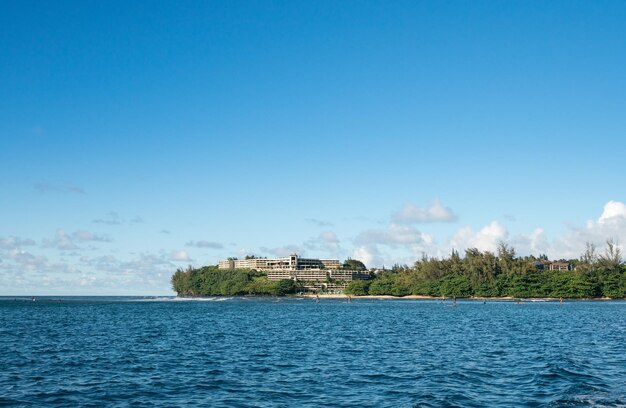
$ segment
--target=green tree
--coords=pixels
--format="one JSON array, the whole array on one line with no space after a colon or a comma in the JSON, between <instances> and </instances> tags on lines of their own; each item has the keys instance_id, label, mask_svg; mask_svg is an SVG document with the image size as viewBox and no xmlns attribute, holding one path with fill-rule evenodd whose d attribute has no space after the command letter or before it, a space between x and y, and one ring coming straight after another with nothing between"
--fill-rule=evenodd
<instances>
[{"instance_id":1,"label":"green tree","mask_svg":"<svg viewBox=\"0 0 626 408\"><path fill-rule=\"evenodd\" d=\"M469 280L466 277L458 275L448 275L442 279L440 286L440 295L449 297L451 296L464 297L468 297L472 295L472 292Z\"/></svg>"},{"instance_id":2,"label":"green tree","mask_svg":"<svg viewBox=\"0 0 626 408\"><path fill-rule=\"evenodd\" d=\"M357 260L349 258L348 259L344 261L342 268L348 270L365 270L367 269L364 263L358 260Z\"/></svg>"},{"instance_id":3,"label":"green tree","mask_svg":"<svg viewBox=\"0 0 626 408\"><path fill-rule=\"evenodd\" d=\"M348 284L343 293L359 296L369 295L369 291L370 281L362 280L355 280L348 283Z\"/></svg>"},{"instance_id":4,"label":"green tree","mask_svg":"<svg viewBox=\"0 0 626 408\"><path fill-rule=\"evenodd\" d=\"M577 269L585 273L589 273L597 269L597 263L598 259L596 253L596 248L594 244L587 242L586 244L586 248L584 252L581 256L577 265Z\"/></svg>"},{"instance_id":5,"label":"green tree","mask_svg":"<svg viewBox=\"0 0 626 408\"><path fill-rule=\"evenodd\" d=\"M276 294L279 295L283 295L295 293L296 287L296 285L294 281L290 279L283 279L276 282Z\"/></svg>"},{"instance_id":6,"label":"green tree","mask_svg":"<svg viewBox=\"0 0 626 408\"><path fill-rule=\"evenodd\" d=\"M617 272L621 271L623 265L621 251L617 242L612 239L608 239L606 242L607 246L604 254L599 256L598 264L601 269L608 272Z\"/></svg>"},{"instance_id":7,"label":"green tree","mask_svg":"<svg viewBox=\"0 0 626 408\"><path fill-rule=\"evenodd\" d=\"M380 274L378 278L372 281L369 286L369 295L392 295L395 291L395 276L389 272L384 274Z\"/></svg>"}]
</instances>

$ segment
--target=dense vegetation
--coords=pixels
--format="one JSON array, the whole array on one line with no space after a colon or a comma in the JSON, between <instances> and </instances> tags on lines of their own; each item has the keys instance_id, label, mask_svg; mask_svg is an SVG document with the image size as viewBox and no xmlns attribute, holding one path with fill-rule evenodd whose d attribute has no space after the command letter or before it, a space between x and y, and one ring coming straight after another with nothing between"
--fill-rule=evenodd
<instances>
[{"instance_id":1,"label":"dense vegetation","mask_svg":"<svg viewBox=\"0 0 626 408\"><path fill-rule=\"evenodd\" d=\"M469 297L473 296L488 297L510 296L519 298L539 297L594 298L604 297L615 298L626 298L626 267L622 261L620 248L610 239L603 254L598 255L594 246L589 244L580 258L567 261L575 270L551 270L543 267L547 260L546 255L517 257L513 248L501 242L496 253L467 249L463 258L455 251L446 259L422 257L412 267L395 265L391 270L379 272L371 281L351 281L345 290L345 294L362 295L392 295L396 296L417 295ZM179 296L285 295L295 293L298 288L293 280L269 281L264 273L248 269L221 270L215 265L199 268L178 269L171 278L172 286ZM343 268L365 270L365 265L360 261L349 259L343 263Z\"/></svg>"},{"instance_id":2,"label":"dense vegetation","mask_svg":"<svg viewBox=\"0 0 626 408\"><path fill-rule=\"evenodd\" d=\"M343 262L342 268L348 270L354 270L363 271L367 269L364 263L358 260L357 260L349 258Z\"/></svg>"},{"instance_id":3,"label":"dense vegetation","mask_svg":"<svg viewBox=\"0 0 626 408\"><path fill-rule=\"evenodd\" d=\"M285 295L295 292L295 282L288 279L277 281L269 281L264 273L246 269L221 270L216 266L207 266L195 269L190 266L186 270L178 269L171 278L173 290L180 296L222 296L245 295Z\"/></svg>"},{"instance_id":4,"label":"dense vegetation","mask_svg":"<svg viewBox=\"0 0 626 408\"><path fill-rule=\"evenodd\" d=\"M472 249L466 250L463 259L454 251L449 258L441 259L424 257L412 266L395 266L392 270L379 273L373 281L352 281L345 290L346 294L363 295L392 295L399 296L410 295L452 296L465 297L475 296L548 297L588 298L598 297L626 298L626 272L618 246L612 241L608 241L606 251L601 255L596 255L595 246L588 244L584 254L577 260L569 260L570 264L575 265L576 270L553 271L541 268L538 262L547 258L543 256L516 257L514 249L501 243L496 254Z\"/></svg>"}]
</instances>

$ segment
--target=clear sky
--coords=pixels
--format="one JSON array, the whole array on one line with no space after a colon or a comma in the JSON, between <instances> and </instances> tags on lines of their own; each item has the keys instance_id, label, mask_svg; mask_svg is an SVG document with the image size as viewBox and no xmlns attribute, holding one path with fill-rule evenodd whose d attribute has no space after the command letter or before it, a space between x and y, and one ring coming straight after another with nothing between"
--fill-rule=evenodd
<instances>
[{"instance_id":1,"label":"clear sky","mask_svg":"<svg viewBox=\"0 0 626 408\"><path fill-rule=\"evenodd\" d=\"M600 245L609 237L626 243L626 3L622 1L283 1L176 1L74 1L0 2L0 294L172 294L168 279L178 266L214 264L227 256L281 256L294 252L304 256L362 260L370 267L414 262L423 252L434 257L470 247L493 251L498 241L509 242L521 255L546 253L552 258L578 257L587 241Z\"/></svg>"}]
</instances>

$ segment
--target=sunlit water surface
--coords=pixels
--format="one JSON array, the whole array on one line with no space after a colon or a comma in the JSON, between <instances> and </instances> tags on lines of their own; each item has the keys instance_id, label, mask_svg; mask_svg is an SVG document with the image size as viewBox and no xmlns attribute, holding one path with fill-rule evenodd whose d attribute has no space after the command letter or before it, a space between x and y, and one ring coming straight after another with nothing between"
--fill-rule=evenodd
<instances>
[{"instance_id":1,"label":"sunlit water surface","mask_svg":"<svg viewBox=\"0 0 626 408\"><path fill-rule=\"evenodd\" d=\"M626 302L529 302L525 303L462 301L455 308L439 301L395 300L322 300L319 304L311 299L212 298L201 301L188 300L123 298L39 298L34 302L29 299L0 298L0 405L47 406L209 406L216 407L261 406L357 406L380 407L444 406L626 406Z\"/></svg>"}]
</instances>

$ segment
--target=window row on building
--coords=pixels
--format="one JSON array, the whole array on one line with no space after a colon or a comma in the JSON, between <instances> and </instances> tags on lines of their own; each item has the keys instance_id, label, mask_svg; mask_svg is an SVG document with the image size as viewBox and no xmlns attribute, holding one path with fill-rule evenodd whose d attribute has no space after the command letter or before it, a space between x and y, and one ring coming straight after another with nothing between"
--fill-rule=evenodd
<instances>
[{"instance_id":1,"label":"window row on building","mask_svg":"<svg viewBox=\"0 0 626 408\"><path fill-rule=\"evenodd\" d=\"M346 270L326 269L312 269L292 270L284 269L282 270L268 270L267 275L269 280L291 279L296 281L307 282L334 281L343 281L347 282L355 280L365 280L371 278L367 271Z\"/></svg>"},{"instance_id":2,"label":"window row on building","mask_svg":"<svg viewBox=\"0 0 626 408\"><path fill-rule=\"evenodd\" d=\"M271 259L267 258L233 259L221 260L218 264L219 269L253 269L262 271L277 270L295 270L318 269L337 269L341 267L341 262L337 260L316 259L302 258L295 254L288 257Z\"/></svg>"}]
</instances>

